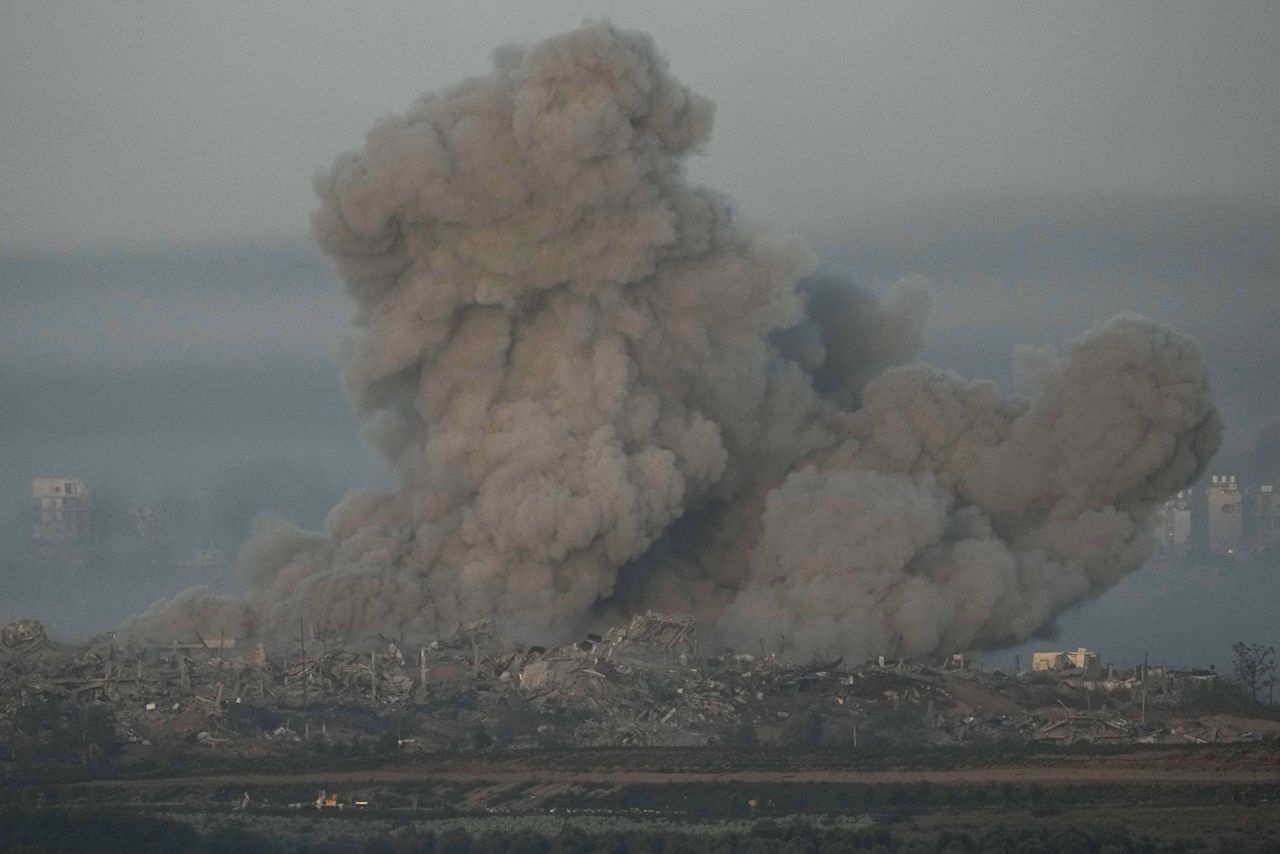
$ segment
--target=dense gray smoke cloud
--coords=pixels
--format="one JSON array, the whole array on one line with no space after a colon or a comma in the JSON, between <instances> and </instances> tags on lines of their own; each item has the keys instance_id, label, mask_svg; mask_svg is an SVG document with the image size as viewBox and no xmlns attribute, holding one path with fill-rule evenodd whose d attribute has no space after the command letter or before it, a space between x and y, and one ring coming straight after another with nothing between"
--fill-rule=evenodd
<instances>
[{"instance_id":1,"label":"dense gray smoke cloud","mask_svg":"<svg viewBox=\"0 0 1280 854\"><path fill-rule=\"evenodd\" d=\"M1268 423L1257 435L1253 448L1245 457L1240 466L1240 473L1246 480L1257 483L1262 482L1274 482L1280 479L1280 418Z\"/></svg>"},{"instance_id":2,"label":"dense gray smoke cloud","mask_svg":"<svg viewBox=\"0 0 1280 854\"><path fill-rule=\"evenodd\" d=\"M343 379L372 440L398 473L398 492L353 492L330 512L323 534L263 521L240 557L249 595L234 600L197 590L156 606L127 626L142 635L231 630L268 636L295 633L300 619L356 633L435 634L490 615L518 634L562 637L595 620L653 605L694 610L738 645L784 635L793 650L916 654L1024 639L1064 606L1110 586L1147 556L1149 510L1204 469L1221 432L1195 343L1149 320L1122 316L1067 343L1064 352L1026 351L1018 372L1029 397L1002 401L993 385L908 363L918 352L930 296L920 282L900 281L881 299L822 274L806 247L740 227L724 197L684 182L681 159L708 141L714 107L676 82L647 36L591 23L528 49L498 50L492 73L420 100L408 113L380 122L358 153L344 155L317 182L316 239L335 262L358 309Z\"/></svg>"}]
</instances>

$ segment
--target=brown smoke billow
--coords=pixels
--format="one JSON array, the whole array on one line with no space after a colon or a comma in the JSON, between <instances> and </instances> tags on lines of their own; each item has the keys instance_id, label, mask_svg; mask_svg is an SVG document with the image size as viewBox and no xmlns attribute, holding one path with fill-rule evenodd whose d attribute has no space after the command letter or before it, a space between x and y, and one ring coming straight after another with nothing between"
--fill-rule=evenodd
<instances>
[{"instance_id":1,"label":"brown smoke billow","mask_svg":"<svg viewBox=\"0 0 1280 854\"><path fill-rule=\"evenodd\" d=\"M1067 343L1064 352L1027 351L1018 372L1028 397L1003 401L992 385L910 362L917 354L930 297L919 281L897 282L882 300L823 275L806 247L740 228L724 197L684 181L681 161L710 137L713 105L678 84L646 35L590 24L527 49L501 49L490 74L423 98L407 113L378 123L359 153L343 155L317 182L316 240L334 261L357 307L356 330L345 357L344 382L373 442L399 476L398 492L352 492L330 514L323 534L263 521L240 557L249 595L239 601L192 590L137 617L126 628L138 634L169 635L233 620L237 629L267 637L295 632L300 617L354 633L437 634L476 618L494 617L519 635L563 636L594 620L653 605L692 609L739 645L784 634L796 650L923 653L1024 639L1066 605L1105 589L1146 558L1150 509L1203 471L1221 431L1195 343L1152 321L1122 316Z\"/></svg>"}]
</instances>

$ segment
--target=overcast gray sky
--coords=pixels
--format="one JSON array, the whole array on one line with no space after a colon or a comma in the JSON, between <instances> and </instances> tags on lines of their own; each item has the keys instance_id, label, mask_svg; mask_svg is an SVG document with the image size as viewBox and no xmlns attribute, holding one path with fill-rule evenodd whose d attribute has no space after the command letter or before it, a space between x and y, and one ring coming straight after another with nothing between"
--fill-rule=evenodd
<instances>
[{"instance_id":1,"label":"overcast gray sky","mask_svg":"<svg viewBox=\"0 0 1280 854\"><path fill-rule=\"evenodd\" d=\"M717 125L708 155L692 164L693 175L738 199L746 215L802 231L960 193L1178 193L1270 202L1280 197L1280 3L990 3L512 2L152 2L73 3L41 1L0 4L0 251L25 253L84 248L144 248L294 240L306 235L312 173L358 143L376 117L402 110L420 93L485 70L497 44L540 39L593 15L652 32L682 81L718 102Z\"/></svg>"}]
</instances>

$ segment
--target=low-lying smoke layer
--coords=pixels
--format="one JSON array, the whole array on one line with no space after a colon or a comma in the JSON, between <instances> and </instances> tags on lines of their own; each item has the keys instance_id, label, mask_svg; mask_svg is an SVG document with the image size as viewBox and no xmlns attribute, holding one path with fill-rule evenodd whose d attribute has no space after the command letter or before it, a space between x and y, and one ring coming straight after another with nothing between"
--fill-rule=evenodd
<instances>
[{"instance_id":1,"label":"low-lying smoke layer","mask_svg":"<svg viewBox=\"0 0 1280 854\"><path fill-rule=\"evenodd\" d=\"M408 113L378 123L359 153L345 154L318 180L314 235L334 261L358 308L343 379L372 440L399 475L398 492L354 491L331 511L324 534L263 521L240 558L250 594L229 600L197 590L156 606L127 627L157 637L198 629L280 636L296 632L300 619L354 633L434 634L491 615L524 635L563 636L595 620L654 605L693 610L737 645L783 636L792 650L916 654L1024 639L1064 606L1108 587L1146 558L1150 509L1199 474L1217 447L1220 429L1196 344L1151 320L1123 316L1068 342L1062 354L1029 350L1019 358L1024 398L1001 400L994 386L909 362L918 351L930 296L918 281L897 282L882 300L816 270L808 249L739 227L725 198L684 181L681 161L710 137L713 105L679 85L647 36L594 23L531 48L497 51L493 73L421 99Z\"/></svg>"}]
</instances>

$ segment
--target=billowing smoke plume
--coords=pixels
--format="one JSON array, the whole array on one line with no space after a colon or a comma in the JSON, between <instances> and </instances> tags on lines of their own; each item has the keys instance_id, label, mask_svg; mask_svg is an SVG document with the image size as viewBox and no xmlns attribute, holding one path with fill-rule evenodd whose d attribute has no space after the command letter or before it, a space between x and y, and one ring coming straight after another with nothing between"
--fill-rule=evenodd
<instances>
[{"instance_id":1,"label":"billowing smoke plume","mask_svg":"<svg viewBox=\"0 0 1280 854\"><path fill-rule=\"evenodd\" d=\"M334 261L358 307L343 379L373 441L397 471L399 491L350 493L330 514L324 534L263 522L240 558L250 593L241 601L195 591L157 606L129 624L137 633L163 635L229 622L257 635L291 634L301 618L351 631L432 635L490 615L523 635L564 636L590 622L651 605L692 609L737 644L783 635L798 650L923 653L1025 638L1064 606L1109 586L1145 559L1150 508L1199 474L1217 447L1220 429L1195 344L1152 321L1123 316L1067 343L1062 354L1027 350L1018 369L1027 399L1001 400L994 386L909 362L918 350L930 296L920 282L900 281L882 300L817 271L809 250L738 226L724 197L684 180L681 161L710 137L713 104L679 85L647 36L594 23L529 49L499 50L492 73L422 99L409 112L376 125L361 152L343 155L317 182L316 239Z\"/></svg>"},{"instance_id":2,"label":"billowing smoke plume","mask_svg":"<svg viewBox=\"0 0 1280 854\"><path fill-rule=\"evenodd\" d=\"M1273 483L1280 480L1280 419L1269 422L1258 434L1253 447L1239 466L1241 474L1249 481L1257 483Z\"/></svg>"}]
</instances>

